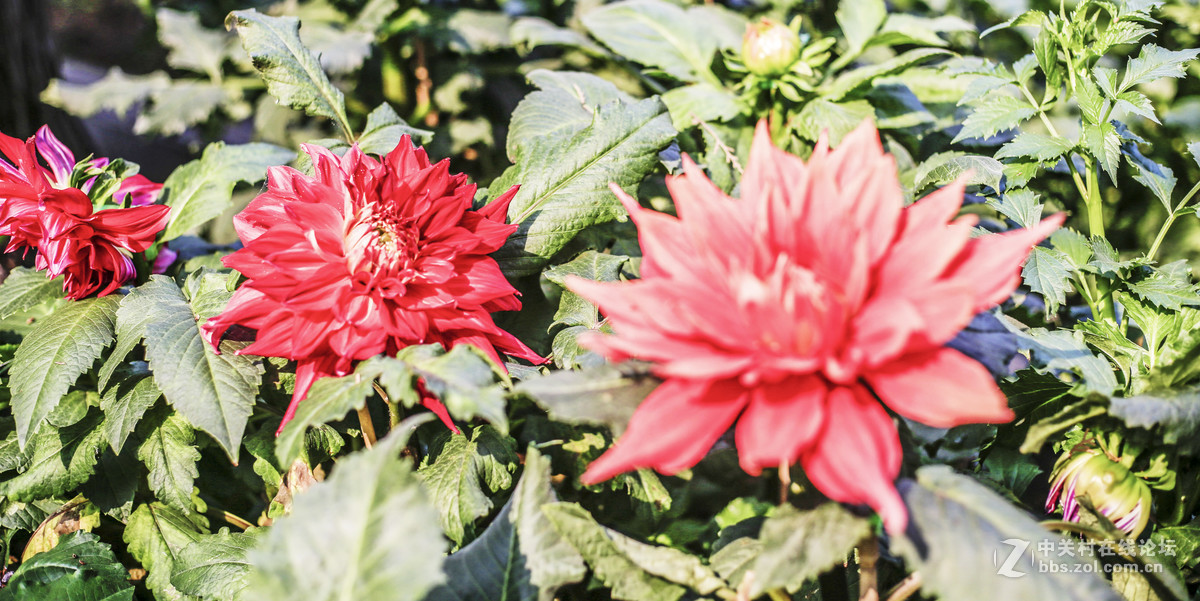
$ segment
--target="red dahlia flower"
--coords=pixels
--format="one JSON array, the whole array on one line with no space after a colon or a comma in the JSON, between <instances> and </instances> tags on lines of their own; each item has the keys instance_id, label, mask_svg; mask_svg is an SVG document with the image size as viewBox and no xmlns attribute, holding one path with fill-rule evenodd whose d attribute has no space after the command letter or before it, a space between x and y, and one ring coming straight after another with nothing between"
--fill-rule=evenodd
<instances>
[{"instance_id":1,"label":"red dahlia flower","mask_svg":"<svg viewBox=\"0 0 1200 601\"><path fill-rule=\"evenodd\" d=\"M0 159L0 235L11 236L7 252L30 247L38 249L34 267L46 271L50 279L65 274L64 289L68 298L79 299L95 293L100 296L111 293L136 274L130 254L144 251L152 245L156 236L167 224L170 208L162 205L96 210L86 192L92 182L84 183L84 190L69 187L70 175L75 166L74 155L43 126L34 137L25 142L0 134L0 151L10 162ZM129 195L132 204L152 203L161 187L138 175L121 182L114 195L118 201ZM108 159L96 159L96 163L105 164ZM47 166L38 162L39 154Z\"/></svg>"},{"instance_id":2,"label":"red dahlia flower","mask_svg":"<svg viewBox=\"0 0 1200 601\"><path fill-rule=\"evenodd\" d=\"M1034 229L970 239L974 216L952 220L962 203L964 185L959 181L905 208L893 158L884 153L875 128L864 123L831 152L822 138L807 163L772 146L765 124L760 122L738 200L727 197L687 158L683 175L667 181L680 218L646 210L614 186L638 227L643 254L642 280L603 284L574 277L567 287L598 304L608 317L616 335L590 337L584 343L613 360L636 358L651 361L663 382L637 409L623 437L585 472L584 482L595 483L640 466L673 473L698 463L719 436L736 422L735 440L742 466L749 473L798 461L813 484L832 500L871 505L893 533L905 529L908 514L893 484L901 464L899 434L881 402L896 413L936 427L1011 420L1013 414L988 371L981 364L944 345L980 311L1004 300L1019 283L1019 268L1032 246L1061 224L1062 215L1051 216Z\"/></svg>"},{"instance_id":3,"label":"red dahlia flower","mask_svg":"<svg viewBox=\"0 0 1200 601\"><path fill-rule=\"evenodd\" d=\"M515 292L489 254L499 249L516 226L503 224L508 205L516 191L515 187L484 208L470 210L476 186L467 184L465 174L450 175L448 159L431 165L426 154L406 137L380 162L353 147L341 158L319 146L304 146L313 163L315 178L284 166L269 169L268 189L235 218L235 227L244 246L223 261L249 278L235 293L224 312L203 325L214 347L226 330L236 324L257 330L256 341L240 353L288 358L298 362L293 400L282 422L289 421L316 378L350 373L357 361L415 344L439 343L446 347L470 343L499 361L498 351L537 362L541 358L514 337L495 326L490 313L521 308ZM438 414L452 428L443 410Z\"/></svg>"}]
</instances>

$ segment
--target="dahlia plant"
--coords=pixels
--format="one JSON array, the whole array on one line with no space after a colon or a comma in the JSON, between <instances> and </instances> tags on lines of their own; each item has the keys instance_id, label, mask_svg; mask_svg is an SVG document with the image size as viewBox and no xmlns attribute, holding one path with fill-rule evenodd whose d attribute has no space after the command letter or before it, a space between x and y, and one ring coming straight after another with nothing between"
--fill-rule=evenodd
<instances>
[{"instance_id":1,"label":"dahlia plant","mask_svg":"<svg viewBox=\"0 0 1200 601\"><path fill-rule=\"evenodd\" d=\"M393 0L293 1L223 14L223 2L183 11L140 2L160 37L158 72L132 76L115 67L91 85L55 80L41 97L79 116L131 111L135 130L212 141L186 163L157 174L154 153L105 159L64 144L48 128L0 134L0 236L7 236L0 295L0 601L44 599L253 601L823 599L1195 599L1199 586L1200 292L1191 275L1200 162L1195 122L1195 7L1181 1L1087 0L1017 13L975 2L939 15L921 3L842 0L836 8L627 0L587 5L401 5Z\"/></svg>"}]
</instances>

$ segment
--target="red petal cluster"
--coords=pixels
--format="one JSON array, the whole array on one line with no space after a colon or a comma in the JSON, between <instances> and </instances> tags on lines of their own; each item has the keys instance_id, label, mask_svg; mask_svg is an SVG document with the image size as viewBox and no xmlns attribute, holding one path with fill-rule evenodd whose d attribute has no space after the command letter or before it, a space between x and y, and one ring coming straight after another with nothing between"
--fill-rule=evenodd
<instances>
[{"instance_id":1,"label":"red petal cluster","mask_svg":"<svg viewBox=\"0 0 1200 601\"><path fill-rule=\"evenodd\" d=\"M51 278L64 275L64 289L68 298L78 299L94 294L101 296L111 293L135 275L135 269L130 254L147 250L168 221L170 208L162 205L96 210L84 190L69 187L69 176L75 164L73 155L43 126L36 135L24 142L0 133L0 152L7 160L0 160L0 235L12 236L6 252L30 248L38 249L34 267L46 271ZM135 175L118 187L115 196L152 202L161 186ZM38 160L39 154L45 162L45 167Z\"/></svg>"},{"instance_id":2,"label":"red petal cluster","mask_svg":"<svg viewBox=\"0 0 1200 601\"><path fill-rule=\"evenodd\" d=\"M517 191L515 187L479 211L470 210L476 187L461 174L450 175L448 159L431 165L426 154L406 137L380 162L353 147L341 158L318 146L304 146L312 160L315 178L283 166L269 170L268 189L235 218L235 227L245 247L225 258L224 263L248 277L223 312L203 325L214 347L226 330L237 324L257 331L256 341L240 353L288 358L297 361L297 379L292 403L284 419L285 424L317 378L350 373L357 361L415 344L473 345L499 360L498 352L539 362L541 358L510 334L496 327L490 313L520 309L516 293L489 254L499 249L517 226L504 224L508 204Z\"/></svg>"},{"instance_id":3,"label":"red petal cluster","mask_svg":"<svg viewBox=\"0 0 1200 601\"><path fill-rule=\"evenodd\" d=\"M893 159L883 152L876 129L864 123L831 152L822 140L807 163L772 146L766 125L760 122L738 199L727 197L687 158L683 175L667 181L680 217L649 211L614 187L638 226L644 256L640 281L603 283L574 278L568 287L597 304L610 320L616 335L590 337L584 343L613 360L636 358L651 361L664 381L638 408L624 436L586 471L584 481L593 483L641 466L672 473L696 464L721 434L736 423L735 440L742 467L751 474L784 463L800 463L812 483L832 500L871 505L893 533L906 527L907 512L893 485L902 461L897 430L886 409L936 427L1011 420L1012 414L989 372L977 362L944 345L978 312L1004 300L1019 283L1019 268L1031 247L1060 225L1064 216L1055 214L1034 228L971 239L975 216L953 219L962 204L964 184L957 182L906 208Z\"/></svg>"}]
</instances>

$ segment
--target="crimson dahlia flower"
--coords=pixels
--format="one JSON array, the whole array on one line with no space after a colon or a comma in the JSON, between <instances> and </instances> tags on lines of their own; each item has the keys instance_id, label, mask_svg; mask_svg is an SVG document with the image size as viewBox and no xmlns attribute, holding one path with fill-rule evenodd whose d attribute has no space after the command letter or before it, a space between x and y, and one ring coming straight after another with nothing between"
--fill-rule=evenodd
<instances>
[{"instance_id":1,"label":"crimson dahlia flower","mask_svg":"<svg viewBox=\"0 0 1200 601\"><path fill-rule=\"evenodd\" d=\"M313 161L314 178L287 167L270 168L267 189L233 220L244 247L224 259L224 264L241 272L249 279L236 291L224 312L205 323L204 329L214 347L227 329L237 324L257 331L256 341L239 353L288 358L297 361L295 393L283 421L289 421L316 378L350 373L357 361L415 344L474 345L498 361L500 352L540 363L540 357L494 323L490 313L520 309L516 293L489 254L499 249L517 226L504 224L508 204L517 191L515 187L482 209L470 210L476 187L462 174L450 175L448 159L431 165L424 150L414 147L407 135L381 162L352 147L342 158L319 146L303 146ZM429 403L452 428L441 405Z\"/></svg>"},{"instance_id":2,"label":"crimson dahlia flower","mask_svg":"<svg viewBox=\"0 0 1200 601\"><path fill-rule=\"evenodd\" d=\"M876 129L864 123L831 152L822 139L807 163L772 146L765 123L759 124L738 200L726 196L687 158L683 175L667 180L680 217L649 211L614 186L637 226L644 255L641 280L613 284L571 278L567 287L596 303L609 319L616 335L589 337L584 343L613 360L635 358L651 361L663 382L638 408L622 438L584 473L584 481L591 484L642 466L673 474L698 462L721 434L736 423L735 441L743 469L754 475L769 467L798 461L813 484L832 500L871 505L893 533L905 529L908 514L893 484L901 465L901 448L896 428L884 406L901 415L937 427L1010 420L1013 415L987 368L945 345L978 312L1004 300L1019 283L1019 268L1032 246L1060 225L1064 217L1055 215L1034 228L971 239L975 216L953 219L962 204L964 185L958 181L905 208L894 160L883 152Z\"/></svg>"},{"instance_id":3,"label":"crimson dahlia flower","mask_svg":"<svg viewBox=\"0 0 1200 601\"><path fill-rule=\"evenodd\" d=\"M0 235L11 236L6 252L30 248L38 249L34 267L46 271L50 279L64 274L64 290L68 298L79 299L94 294L101 296L111 293L136 274L131 254L145 251L153 244L157 233L165 227L171 209L163 205L151 205L161 187L140 176L127 177L115 191L114 198L123 203L127 195L131 204L148 205L128 208L110 208L97 211L87 194L92 182L85 183L82 190L70 187L70 176L75 166L74 155L44 126L26 142L0 134L0 151L9 161L0 159ZM95 159L94 164L104 165L108 159Z\"/></svg>"}]
</instances>

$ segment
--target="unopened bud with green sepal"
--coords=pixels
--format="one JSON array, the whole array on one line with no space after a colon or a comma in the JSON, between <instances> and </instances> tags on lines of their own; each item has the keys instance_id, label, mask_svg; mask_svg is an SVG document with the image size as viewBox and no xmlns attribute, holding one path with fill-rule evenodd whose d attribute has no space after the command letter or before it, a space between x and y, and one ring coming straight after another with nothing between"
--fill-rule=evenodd
<instances>
[{"instance_id":1,"label":"unopened bud with green sepal","mask_svg":"<svg viewBox=\"0 0 1200 601\"><path fill-rule=\"evenodd\" d=\"M756 75L764 77L776 77L788 72L800 56L802 42L797 32L791 27L770 19L764 18L749 25L743 39L742 58L747 70Z\"/></svg>"}]
</instances>

